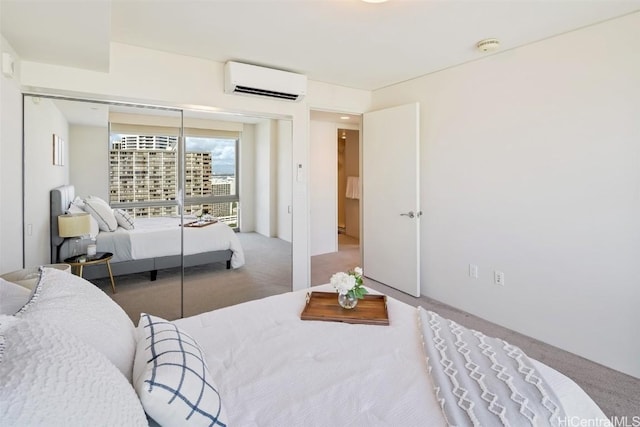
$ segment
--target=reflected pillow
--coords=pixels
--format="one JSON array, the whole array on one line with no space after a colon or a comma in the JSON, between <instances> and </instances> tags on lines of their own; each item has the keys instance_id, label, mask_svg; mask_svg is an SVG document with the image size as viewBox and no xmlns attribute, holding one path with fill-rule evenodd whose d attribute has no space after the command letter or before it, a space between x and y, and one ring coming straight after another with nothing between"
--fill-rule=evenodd
<instances>
[{"instance_id":1,"label":"reflected pillow","mask_svg":"<svg viewBox=\"0 0 640 427\"><path fill-rule=\"evenodd\" d=\"M117 230L118 224L111 207L103 200L97 197L90 196L92 197L85 199L85 210L95 218L101 231L107 231L111 232Z\"/></svg>"},{"instance_id":2,"label":"reflected pillow","mask_svg":"<svg viewBox=\"0 0 640 427\"><path fill-rule=\"evenodd\" d=\"M121 209L114 209L113 212L119 226L127 230L134 229L134 221L132 217L125 211Z\"/></svg>"},{"instance_id":3,"label":"reflected pillow","mask_svg":"<svg viewBox=\"0 0 640 427\"><path fill-rule=\"evenodd\" d=\"M71 203L70 208L72 206L76 207L80 209L84 212L84 208L85 208L84 204L84 200L80 197L78 196L77 195Z\"/></svg>"},{"instance_id":4,"label":"reflected pillow","mask_svg":"<svg viewBox=\"0 0 640 427\"><path fill-rule=\"evenodd\" d=\"M94 239L98 234L100 230L98 223L92 214L90 216L90 236ZM84 213L88 213L82 208L74 200L70 205L67 213L71 214ZM82 206L84 206L84 202L82 202Z\"/></svg>"}]
</instances>

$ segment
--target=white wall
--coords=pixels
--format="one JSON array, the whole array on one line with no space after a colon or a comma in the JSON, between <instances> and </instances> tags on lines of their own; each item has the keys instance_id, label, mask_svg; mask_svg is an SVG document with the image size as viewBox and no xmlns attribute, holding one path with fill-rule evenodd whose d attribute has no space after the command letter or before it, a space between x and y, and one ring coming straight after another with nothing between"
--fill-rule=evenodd
<instances>
[{"instance_id":1,"label":"white wall","mask_svg":"<svg viewBox=\"0 0 640 427\"><path fill-rule=\"evenodd\" d=\"M640 13L625 17L516 49L374 92L374 109L415 101L421 102L422 188L422 294L640 378L640 276L638 272L640 246ZM505 272L505 287L493 285L493 270ZM479 265L479 279L468 278L469 263Z\"/></svg>"},{"instance_id":2,"label":"white wall","mask_svg":"<svg viewBox=\"0 0 640 427\"><path fill-rule=\"evenodd\" d=\"M29 197L25 199L24 214L24 222L27 230L31 229L33 234L26 233L24 241L25 253L25 266L29 267L51 263L50 234L50 190L55 187L69 183L69 127L67 121L60 111L50 99L40 98L30 98L25 100L24 108L26 117L34 118L30 125L25 128L24 138L25 142L24 155L26 166L24 180L24 191ZM53 143L53 133L65 142L64 166L53 165L52 147Z\"/></svg>"},{"instance_id":3,"label":"white wall","mask_svg":"<svg viewBox=\"0 0 640 427\"><path fill-rule=\"evenodd\" d=\"M274 225L276 210L273 201L275 196L276 184L274 177L274 169L276 166L274 155L276 146L276 141L273 137L274 131L271 120L267 120L255 125L254 176L255 181L254 185L255 189L254 198L254 213L255 231L258 233L268 237L275 237L276 231Z\"/></svg>"},{"instance_id":4,"label":"white wall","mask_svg":"<svg viewBox=\"0 0 640 427\"><path fill-rule=\"evenodd\" d=\"M255 166L255 125L251 124L244 125L240 141L239 156L240 163L239 168L241 172L239 175L240 211L240 231L245 232L255 231L255 176L254 172Z\"/></svg>"},{"instance_id":5,"label":"white wall","mask_svg":"<svg viewBox=\"0 0 640 427\"><path fill-rule=\"evenodd\" d=\"M309 189L310 195L310 230L311 256L338 251L337 234L338 227L337 220L337 133L338 125L330 122L311 120L310 125L310 185Z\"/></svg>"},{"instance_id":6,"label":"white wall","mask_svg":"<svg viewBox=\"0 0 640 427\"><path fill-rule=\"evenodd\" d=\"M338 197L342 197L344 201L345 228L345 234L352 237L360 238L360 200L356 199L346 198L346 180L349 176L360 177L360 136L358 131L350 130L345 130L346 139L345 148L345 175L344 192Z\"/></svg>"},{"instance_id":7,"label":"white wall","mask_svg":"<svg viewBox=\"0 0 640 427\"><path fill-rule=\"evenodd\" d=\"M291 121L285 120L278 120L277 125L277 227L277 237L288 242L292 242L292 221L291 208L292 202L291 198L292 194L292 125Z\"/></svg>"},{"instance_id":8,"label":"white wall","mask_svg":"<svg viewBox=\"0 0 640 427\"><path fill-rule=\"evenodd\" d=\"M0 201L0 264L0 274L12 271L21 268L23 263L22 190L22 97L19 87L19 79L20 73L19 58L3 36L0 40L0 51L10 53L15 61L15 72L12 79L0 73L0 115L2 119L0 125Z\"/></svg>"},{"instance_id":9,"label":"white wall","mask_svg":"<svg viewBox=\"0 0 640 427\"><path fill-rule=\"evenodd\" d=\"M288 242L292 242L292 223L289 208L292 203L292 176L291 172L292 140L292 123L288 120L265 120L261 123L245 125L241 142L240 165L241 231L246 232L254 231L269 237L277 237Z\"/></svg>"},{"instance_id":10,"label":"white wall","mask_svg":"<svg viewBox=\"0 0 640 427\"><path fill-rule=\"evenodd\" d=\"M76 195L86 197L91 195L99 197L107 201L109 200L109 167L108 158L109 138L108 127L84 126L70 126L68 143L69 151L69 183L74 184Z\"/></svg>"}]
</instances>

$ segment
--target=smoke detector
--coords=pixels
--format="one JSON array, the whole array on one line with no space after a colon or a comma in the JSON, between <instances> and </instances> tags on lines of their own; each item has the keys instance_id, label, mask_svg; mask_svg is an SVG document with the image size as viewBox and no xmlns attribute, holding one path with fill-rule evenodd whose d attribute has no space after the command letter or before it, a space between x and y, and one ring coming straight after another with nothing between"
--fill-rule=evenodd
<instances>
[{"instance_id":1,"label":"smoke detector","mask_svg":"<svg viewBox=\"0 0 640 427\"><path fill-rule=\"evenodd\" d=\"M500 43L498 39L494 38L489 38L480 41L476 44L476 48L480 51L482 52L486 52L493 51L499 48Z\"/></svg>"}]
</instances>

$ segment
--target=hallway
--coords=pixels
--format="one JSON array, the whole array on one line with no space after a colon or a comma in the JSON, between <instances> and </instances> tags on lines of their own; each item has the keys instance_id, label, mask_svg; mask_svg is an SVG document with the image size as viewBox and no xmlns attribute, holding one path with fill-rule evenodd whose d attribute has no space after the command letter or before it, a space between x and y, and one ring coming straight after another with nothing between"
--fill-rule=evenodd
<instances>
[{"instance_id":1,"label":"hallway","mask_svg":"<svg viewBox=\"0 0 640 427\"><path fill-rule=\"evenodd\" d=\"M338 234L338 252L319 255L311 257L311 285L313 286L328 283L331 277L334 273L342 271L346 272L355 268L361 265L360 249L359 240L353 237L342 234Z\"/></svg>"}]
</instances>

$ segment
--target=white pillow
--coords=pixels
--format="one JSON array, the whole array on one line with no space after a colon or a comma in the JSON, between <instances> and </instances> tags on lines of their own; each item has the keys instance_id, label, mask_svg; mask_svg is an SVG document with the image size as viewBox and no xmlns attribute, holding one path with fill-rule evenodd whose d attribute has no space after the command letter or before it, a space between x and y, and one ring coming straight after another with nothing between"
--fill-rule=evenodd
<instances>
[{"instance_id":1,"label":"white pillow","mask_svg":"<svg viewBox=\"0 0 640 427\"><path fill-rule=\"evenodd\" d=\"M147 421L143 409L132 387L115 367L102 355L70 334L46 322L20 319L13 316L0 316L0 413L2 417L0 424L8 426L88 426L93 425L116 426L147 426Z\"/></svg>"},{"instance_id":2,"label":"white pillow","mask_svg":"<svg viewBox=\"0 0 640 427\"><path fill-rule=\"evenodd\" d=\"M119 226L127 230L134 229L134 221L132 217L125 211L121 209L114 209L113 212Z\"/></svg>"},{"instance_id":3,"label":"white pillow","mask_svg":"<svg viewBox=\"0 0 640 427\"><path fill-rule=\"evenodd\" d=\"M163 319L142 313L137 329L138 338L134 368L134 387L147 414L162 426L190 426L201 425L206 426L227 425L227 419L218 390L206 365L203 352L194 339L182 331L174 324Z\"/></svg>"},{"instance_id":4,"label":"white pillow","mask_svg":"<svg viewBox=\"0 0 640 427\"><path fill-rule=\"evenodd\" d=\"M95 218L98 223L100 230L111 232L117 230L118 224L111 207L102 199L95 197L90 197L85 200L85 211L91 214Z\"/></svg>"},{"instance_id":5,"label":"white pillow","mask_svg":"<svg viewBox=\"0 0 640 427\"><path fill-rule=\"evenodd\" d=\"M93 239L98 235L99 231L99 226L97 221L92 214L90 216L90 235ZM84 209L79 207L79 205L74 202L69 206L67 213L73 214L82 213L87 213ZM84 206L84 202L82 202L82 206Z\"/></svg>"},{"instance_id":6,"label":"white pillow","mask_svg":"<svg viewBox=\"0 0 640 427\"><path fill-rule=\"evenodd\" d=\"M61 328L93 347L108 358L125 376L131 383L136 344L135 337L135 326L121 307L102 291L86 280L55 268L43 268L40 279L30 300L15 316L29 320L39 320Z\"/></svg>"},{"instance_id":7,"label":"white pillow","mask_svg":"<svg viewBox=\"0 0 640 427\"><path fill-rule=\"evenodd\" d=\"M80 197L78 196L77 195L71 203L70 207L73 206L74 206L84 211L84 200Z\"/></svg>"},{"instance_id":8,"label":"white pillow","mask_svg":"<svg viewBox=\"0 0 640 427\"><path fill-rule=\"evenodd\" d=\"M10 282L0 278L0 314L13 315L23 307L29 300L32 291L15 283Z\"/></svg>"}]
</instances>

